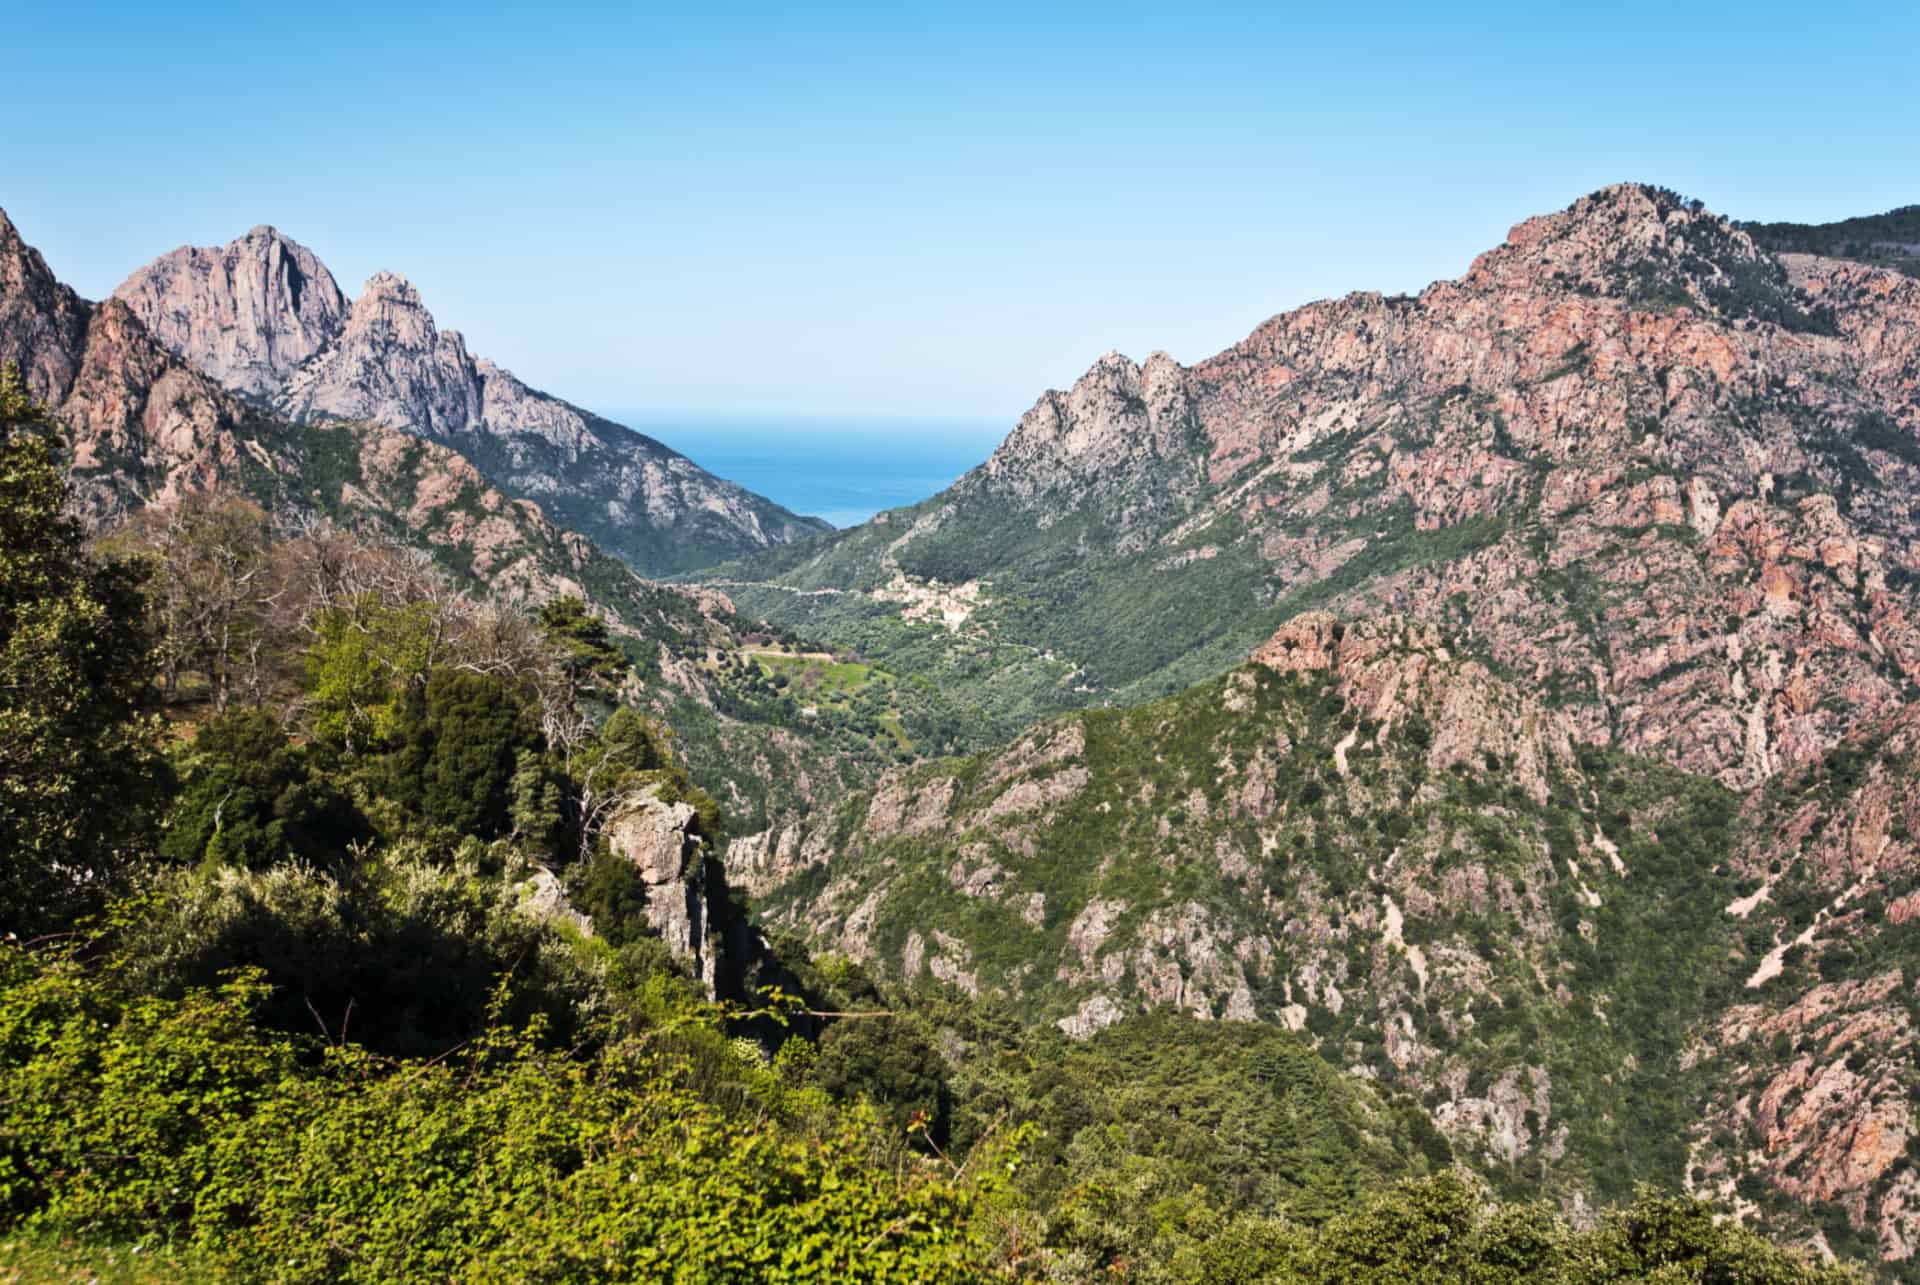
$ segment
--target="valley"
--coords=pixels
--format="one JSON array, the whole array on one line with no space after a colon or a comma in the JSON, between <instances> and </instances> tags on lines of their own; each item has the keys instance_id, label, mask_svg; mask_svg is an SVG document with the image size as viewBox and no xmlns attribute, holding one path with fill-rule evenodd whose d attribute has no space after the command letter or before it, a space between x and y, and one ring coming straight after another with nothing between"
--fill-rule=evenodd
<instances>
[{"instance_id":1,"label":"valley","mask_svg":"<svg viewBox=\"0 0 1920 1285\"><path fill-rule=\"evenodd\" d=\"M80 299L0 214L0 471L4 894L0 967L0 1184L17 1266L155 1244L183 1279L1543 1280L1910 1281L1920 1269L1920 1137L1912 1040L1920 1003L1920 284L1900 261L1902 213L1822 227L1736 224L1666 189L1622 183L1522 223L1458 277L1409 296L1351 295L1280 314L1196 365L1108 353L1067 390L1045 392L986 460L941 493L834 532L476 358L390 273L350 303L316 256L272 229L154 260L100 304Z\"/></svg>"}]
</instances>

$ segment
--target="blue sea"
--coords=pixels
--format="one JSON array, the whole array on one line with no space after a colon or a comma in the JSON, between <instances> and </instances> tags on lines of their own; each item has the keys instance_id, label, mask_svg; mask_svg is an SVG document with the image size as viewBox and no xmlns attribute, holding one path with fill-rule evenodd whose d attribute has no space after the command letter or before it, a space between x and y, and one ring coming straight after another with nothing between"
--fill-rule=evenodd
<instances>
[{"instance_id":1,"label":"blue sea","mask_svg":"<svg viewBox=\"0 0 1920 1285\"><path fill-rule=\"evenodd\" d=\"M606 411L606 417L655 438L715 474L765 496L795 512L820 517L841 528L862 523L881 510L911 504L930 497L985 460L1012 425L947 420L877 420L781 419L682 415L653 411Z\"/></svg>"}]
</instances>

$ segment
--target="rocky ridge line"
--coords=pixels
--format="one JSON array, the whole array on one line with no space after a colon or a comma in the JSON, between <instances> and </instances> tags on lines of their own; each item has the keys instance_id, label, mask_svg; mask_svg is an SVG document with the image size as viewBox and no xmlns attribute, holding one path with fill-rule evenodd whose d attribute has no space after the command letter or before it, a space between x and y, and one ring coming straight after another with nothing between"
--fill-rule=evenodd
<instances>
[{"instance_id":1,"label":"rocky ridge line","mask_svg":"<svg viewBox=\"0 0 1920 1285\"><path fill-rule=\"evenodd\" d=\"M801 517L709 473L660 443L529 387L495 364L471 354L459 332L440 329L413 285L395 273L376 273L349 307L318 256L272 229L260 228L222 248L179 248L135 272L114 292L170 350L224 385L298 422L368 421L438 440L468 455L490 481L516 497L538 499L558 517L642 569L659 575L829 530L820 520Z\"/></svg>"}]
</instances>

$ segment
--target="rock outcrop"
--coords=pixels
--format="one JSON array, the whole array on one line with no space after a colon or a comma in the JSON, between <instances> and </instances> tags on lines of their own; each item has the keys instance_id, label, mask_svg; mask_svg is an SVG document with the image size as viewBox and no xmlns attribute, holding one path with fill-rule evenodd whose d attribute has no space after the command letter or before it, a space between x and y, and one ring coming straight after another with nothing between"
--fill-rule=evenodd
<instances>
[{"instance_id":1,"label":"rock outcrop","mask_svg":"<svg viewBox=\"0 0 1920 1285\"><path fill-rule=\"evenodd\" d=\"M1688 1058L1706 1086L1707 1111L1694 1131L1689 1177L1696 1190L1746 1202L1770 1195L1768 1217L1803 1205L1808 1234L1845 1225L1879 1256L1910 1262L1920 1250L1920 1129L1913 1106L1920 1096L1915 1037L1920 1025L1920 824L1920 707L1911 707L1860 730L1814 762L1783 775L1748 800L1747 835L1731 862L1741 881L1723 911L1746 945L1734 1002L1705 1029Z\"/></svg>"},{"instance_id":2,"label":"rock outcrop","mask_svg":"<svg viewBox=\"0 0 1920 1285\"><path fill-rule=\"evenodd\" d=\"M297 420L367 420L441 439L480 428L483 399L475 364L458 332L439 330L413 285L391 272L372 276L324 350L286 375L271 396L277 409Z\"/></svg>"},{"instance_id":3,"label":"rock outcrop","mask_svg":"<svg viewBox=\"0 0 1920 1285\"><path fill-rule=\"evenodd\" d=\"M1329 612L1313 612L1290 621L1251 655L1254 663L1284 673L1325 675L1333 679L1346 707L1380 728L1377 737L1390 736L1396 725L1414 718L1430 729L1424 768L1435 775L1463 765L1482 771L1490 758L1499 762L1506 778L1540 804L1547 803L1550 776L1571 771L1576 760L1571 724L1525 692L1496 678L1480 661L1455 656L1433 623L1393 617L1364 618L1346 623ZM1335 770L1346 776L1348 745L1336 746Z\"/></svg>"},{"instance_id":4,"label":"rock outcrop","mask_svg":"<svg viewBox=\"0 0 1920 1285\"><path fill-rule=\"evenodd\" d=\"M85 340L90 309L75 293L58 282L38 251L25 243L4 212L0 210L0 363L11 363L19 369L30 394L43 404L61 401L73 385Z\"/></svg>"},{"instance_id":5,"label":"rock outcrop","mask_svg":"<svg viewBox=\"0 0 1920 1285\"><path fill-rule=\"evenodd\" d=\"M447 443L472 460L489 482L517 498L537 499L560 519L648 573L667 573L732 557L830 529L710 474L660 443L533 389L468 349L458 332L439 328L413 285L393 273L376 273L349 308L325 266L312 252L267 227L220 248L179 248L132 274L114 293L170 351L223 385L298 423L369 422Z\"/></svg>"},{"instance_id":6,"label":"rock outcrop","mask_svg":"<svg viewBox=\"0 0 1920 1285\"><path fill-rule=\"evenodd\" d=\"M605 835L612 853L632 864L645 886L647 924L712 994L719 974L718 939L712 936L708 860L705 843L694 831L695 810L688 804L663 802L654 792L644 793L627 802L608 824Z\"/></svg>"},{"instance_id":7,"label":"rock outcrop","mask_svg":"<svg viewBox=\"0 0 1920 1285\"><path fill-rule=\"evenodd\" d=\"M646 923L705 990L710 999L758 1000L752 986L774 981L791 988L797 983L774 955L758 927L741 913L731 894L727 872L697 830L695 809L687 803L663 799L655 788L644 789L626 801L609 821L604 834L612 854L632 864L644 889Z\"/></svg>"}]
</instances>

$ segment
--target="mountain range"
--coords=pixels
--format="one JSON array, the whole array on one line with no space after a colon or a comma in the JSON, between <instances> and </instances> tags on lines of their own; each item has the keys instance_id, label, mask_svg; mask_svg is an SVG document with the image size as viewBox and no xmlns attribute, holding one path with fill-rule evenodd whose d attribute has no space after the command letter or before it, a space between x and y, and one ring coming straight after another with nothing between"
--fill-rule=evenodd
<instances>
[{"instance_id":1,"label":"mountain range","mask_svg":"<svg viewBox=\"0 0 1920 1285\"><path fill-rule=\"evenodd\" d=\"M31 396L50 409L67 434L72 505L90 529L105 532L144 507L214 490L240 494L265 509L284 533L325 521L420 552L469 592L533 608L563 597L583 597L644 660L648 706L671 721L710 785L742 819L765 820L765 808L794 800L846 770L868 779L859 762L895 752L902 702L892 702L889 731L868 722L831 732L794 725L793 700L764 683L739 681L750 666L717 667L714 658L738 658L750 638L773 643L764 623L739 617L724 594L650 581L587 535L553 520L542 504L505 488L475 462L490 431L478 426L443 439L369 418L311 417L276 410L250 390L266 387L274 369L316 370L341 350L320 340L331 284L310 254L274 237L255 239L216 292L248 323L227 325L216 309L173 331L225 335L226 358L207 348L193 350L206 369L171 351L120 296L93 305L64 285L0 212L0 363L18 366ZM671 530L636 522L632 529L682 562L704 558L718 513L739 498L749 514L763 503L635 434L621 457L644 475L657 454L693 494L706 494L701 518L682 517ZM944 718L938 699L908 692L906 723ZM530 392L528 405L572 414L565 404ZM573 466L591 473L596 456L582 449ZM729 525L728 548L756 537ZM534 449L539 439L522 434L499 439ZM254 306L265 292L280 302ZM252 278L238 265L262 265Z\"/></svg>"},{"instance_id":2,"label":"mountain range","mask_svg":"<svg viewBox=\"0 0 1920 1285\"><path fill-rule=\"evenodd\" d=\"M1733 785L1752 784L1831 745L1860 717L1891 711L1913 695L1920 670L1914 547L1920 504L1920 281L1860 263L1766 251L1746 232L1667 191L1623 184L1521 224L1462 277L1409 296L1353 295L1274 317L1229 350L1190 367L1156 353L1140 364L1110 352L1066 391L1046 392L987 461L946 492L858 529L725 568L728 591L744 609L822 636L858 638L879 658L938 650L947 682L978 697L1002 735L1043 711L1163 695L1235 663L1293 614L1323 606L1346 614L1411 613L1434 620L1546 695L1590 742L1638 749Z\"/></svg>"},{"instance_id":3,"label":"mountain range","mask_svg":"<svg viewBox=\"0 0 1920 1285\"><path fill-rule=\"evenodd\" d=\"M0 351L68 429L76 504L97 529L156 499L235 488L286 521L326 517L426 551L466 585L528 603L587 597L641 661L639 702L678 729L687 769L733 816L723 869L776 955L861 983L934 1029L925 1056L964 1080L999 1025L1098 1050L1144 1021L1216 1022L1303 1050L1393 1121L1418 1118L1422 1163L1463 1166L1505 1196L1550 1199L1578 1223L1649 1184L1688 1191L1772 1234L1912 1280L1920 1234L1920 1070L1920 543L1920 295L1902 213L1820 227L1734 223L1661 188L1623 183L1521 224L1458 277L1409 296L1353 295L1274 316L1229 350L1195 364L1107 353L1068 389L1045 392L986 461L941 495L834 533L709 477L664 447L526 387L437 327L405 280L382 273L350 304L312 253L266 227L218 250L176 250L94 305L72 294L0 216ZM713 975L695 929L673 944Z\"/></svg>"},{"instance_id":4,"label":"mountain range","mask_svg":"<svg viewBox=\"0 0 1920 1285\"><path fill-rule=\"evenodd\" d=\"M1353 1075L1416 1094L1462 1160L1575 1210L1652 1180L1831 1250L1911 1266L1920 1225L1914 1026L1920 1019L1920 815L1913 810L1920 459L1920 282L1893 265L1802 252L1838 246L1823 229L1749 231L1659 188L1623 184L1517 226L1463 276L1407 297L1353 295L1272 318L1232 349L1195 365L1107 354L1069 390L1044 393L991 458L943 494L840 535L775 551L716 573L737 606L935 680L980 708L983 754L898 770L833 807L733 843L727 864L770 922L909 987L953 988L1081 1038L1146 1009L1288 1027Z\"/></svg>"}]
</instances>

